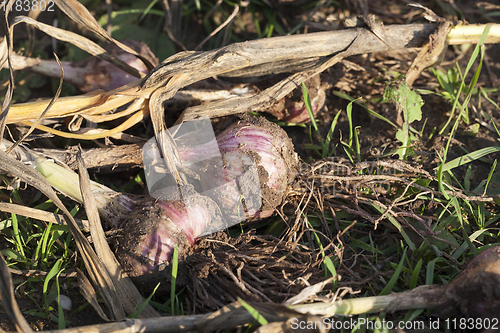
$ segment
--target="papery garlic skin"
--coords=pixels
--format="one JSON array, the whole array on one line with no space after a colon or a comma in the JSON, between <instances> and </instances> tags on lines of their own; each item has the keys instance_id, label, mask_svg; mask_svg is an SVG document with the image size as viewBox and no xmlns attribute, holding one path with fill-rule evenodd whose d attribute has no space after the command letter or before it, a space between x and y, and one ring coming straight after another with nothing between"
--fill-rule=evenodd
<instances>
[{"instance_id":1,"label":"papery garlic skin","mask_svg":"<svg viewBox=\"0 0 500 333\"><path fill-rule=\"evenodd\" d=\"M282 203L288 188L297 174L298 158L293 148L293 144L284 130L263 118L247 116L240 116L238 120L217 135L217 142L222 158L222 164L206 164L202 170L210 177L202 177L201 185L204 191L214 189L214 194L210 195L230 219L254 219L267 217L273 214L276 207ZM256 182L260 186L258 196L254 188ZM242 203L236 200L239 194L242 198ZM255 172L251 169L256 168Z\"/></svg>"},{"instance_id":2,"label":"papery garlic skin","mask_svg":"<svg viewBox=\"0 0 500 333\"><path fill-rule=\"evenodd\" d=\"M181 254L195 243L196 238L208 227L212 220L210 209L203 200L196 204L192 202L187 204L178 200L155 200L149 197L144 199L151 202L140 205L142 209L131 212L129 217L123 225L121 235L117 240L117 257L129 275L134 276L144 275L153 271L163 264L169 264L176 246Z\"/></svg>"}]
</instances>

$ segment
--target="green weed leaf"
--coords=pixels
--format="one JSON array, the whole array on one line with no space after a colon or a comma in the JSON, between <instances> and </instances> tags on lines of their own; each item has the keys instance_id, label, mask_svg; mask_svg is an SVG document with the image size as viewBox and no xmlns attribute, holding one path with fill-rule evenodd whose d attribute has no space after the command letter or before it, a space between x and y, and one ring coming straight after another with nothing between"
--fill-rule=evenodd
<instances>
[{"instance_id":1,"label":"green weed leaf","mask_svg":"<svg viewBox=\"0 0 500 333\"><path fill-rule=\"evenodd\" d=\"M384 99L387 99L395 103L398 111L403 117L403 127L396 132L396 137L403 145L395 153L399 155L400 159L404 159L408 156L412 154L411 146L414 139L411 135L409 130L411 122L421 120L422 116L421 108L424 103L419 94L411 90L411 89L406 82L399 80L394 83L388 85L384 92Z\"/></svg>"},{"instance_id":2,"label":"green weed leaf","mask_svg":"<svg viewBox=\"0 0 500 333\"><path fill-rule=\"evenodd\" d=\"M421 120L422 115L421 108L424 103L422 99L419 94L411 90L407 83L403 81L399 81L389 85L386 89L384 93L384 99L388 99L392 101L396 104L397 108L403 112L404 120L410 123L414 122L416 120Z\"/></svg>"}]
</instances>

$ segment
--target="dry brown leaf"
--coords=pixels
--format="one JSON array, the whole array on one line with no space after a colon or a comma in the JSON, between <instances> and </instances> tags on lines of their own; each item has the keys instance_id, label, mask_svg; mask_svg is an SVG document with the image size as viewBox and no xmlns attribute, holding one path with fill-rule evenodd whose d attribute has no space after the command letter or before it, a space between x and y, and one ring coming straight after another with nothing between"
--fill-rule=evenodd
<instances>
[{"instance_id":1,"label":"dry brown leaf","mask_svg":"<svg viewBox=\"0 0 500 333\"><path fill-rule=\"evenodd\" d=\"M149 70L153 69L156 66L146 58L141 55L137 52L126 45L112 38L101 26L82 4L75 0L55 0L56 5L67 15L76 22L88 29L98 36L108 41L113 43L125 51L136 56L141 59ZM136 77L142 77L141 75Z\"/></svg>"},{"instance_id":2,"label":"dry brown leaf","mask_svg":"<svg viewBox=\"0 0 500 333\"><path fill-rule=\"evenodd\" d=\"M82 154L83 158L88 169L94 169L98 168L100 173L105 173L116 172L122 170L127 170L136 167L142 167L142 149L144 141L140 142L142 143L132 144L112 145L101 148L97 148L85 149ZM61 162L74 170L78 169L75 156L75 147L70 147L67 149L42 149L44 148L33 149L33 151L41 153L42 155L56 160Z\"/></svg>"},{"instance_id":3,"label":"dry brown leaf","mask_svg":"<svg viewBox=\"0 0 500 333\"><path fill-rule=\"evenodd\" d=\"M95 250L99 258L100 258L112 281L111 287L109 291L119 311L115 316L116 318L123 310L128 315L132 315L138 304L142 304L145 300L141 295L135 286L123 270L107 243L106 238L99 216L95 200L90 187L90 179L82 158L80 149L77 155L77 159L80 177L80 186L85 208L89 221L91 234ZM148 304L141 314L141 317L159 317L159 314Z\"/></svg>"},{"instance_id":4,"label":"dry brown leaf","mask_svg":"<svg viewBox=\"0 0 500 333\"><path fill-rule=\"evenodd\" d=\"M352 43L346 47L346 49L325 60L317 65L315 69L301 72L294 74L284 79L267 89L256 95L245 97L235 97L223 100L205 104L201 106L196 106L185 109L175 124L205 116L212 118L251 111L260 112L271 106L276 101L281 99L300 86L302 82L306 81L348 56L356 53L358 49L365 41L362 37L353 39Z\"/></svg>"},{"instance_id":5,"label":"dry brown leaf","mask_svg":"<svg viewBox=\"0 0 500 333\"><path fill-rule=\"evenodd\" d=\"M441 61L448 46L447 39L448 34L453 27L453 22L447 21L441 24L436 32L429 36L429 41L424 45L412 64L406 75L406 83L411 87L416 79L419 77L423 70Z\"/></svg>"},{"instance_id":6,"label":"dry brown leaf","mask_svg":"<svg viewBox=\"0 0 500 333\"><path fill-rule=\"evenodd\" d=\"M292 305L302 303L308 300L312 297L317 295L317 294L323 290L326 285L333 282L338 277L332 277L328 279L325 279L327 280L321 282L305 288L297 295L289 299L285 302L282 304L287 305Z\"/></svg>"},{"instance_id":7,"label":"dry brown leaf","mask_svg":"<svg viewBox=\"0 0 500 333\"><path fill-rule=\"evenodd\" d=\"M0 143L4 135L4 132L7 122L8 115L10 110L10 105L12 100L14 85L14 75L12 67L10 65L10 59L12 54L13 46L13 28L9 25L8 14L13 6L13 1L9 1L5 9L4 16L5 22L7 29L7 33L5 37L6 41L7 49L7 58L9 65L9 74L7 90L5 96L0 114Z\"/></svg>"},{"instance_id":8,"label":"dry brown leaf","mask_svg":"<svg viewBox=\"0 0 500 333\"><path fill-rule=\"evenodd\" d=\"M79 151L77 158L79 169L80 188L87 217L88 217L91 235L96 253L101 261L106 272L103 272L109 280L105 287L109 298L110 311L112 311L112 318L119 320L125 318L125 313L124 304L128 300L119 298L115 277L113 280L113 276L116 276L116 269L112 266L113 261L109 258L114 257L107 243L96 206L95 200L90 187L90 181L88 173L85 167L84 167L80 152Z\"/></svg>"},{"instance_id":9,"label":"dry brown leaf","mask_svg":"<svg viewBox=\"0 0 500 333\"><path fill-rule=\"evenodd\" d=\"M87 301L94 309L101 318L106 321L110 321L110 320L102 308L98 301L97 295L92 285L92 284L81 270L77 269L77 275L80 292Z\"/></svg>"},{"instance_id":10,"label":"dry brown leaf","mask_svg":"<svg viewBox=\"0 0 500 333\"><path fill-rule=\"evenodd\" d=\"M0 68L4 68L3 67L8 58L8 51L7 40L5 37L1 37L3 38L0 38Z\"/></svg>"},{"instance_id":11,"label":"dry brown leaf","mask_svg":"<svg viewBox=\"0 0 500 333\"><path fill-rule=\"evenodd\" d=\"M66 225L63 215L53 213L16 204L0 202L0 211L7 213L11 213L51 223L62 225ZM84 231L89 231L89 226L87 220L75 219L75 221L79 227Z\"/></svg>"},{"instance_id":12,"label":"dry brown leaf","mask_svg":"<svg viewBox=\"0 0 500 333\"><path fill-rule=\"evenodd\" d=\"M161 133L163 126L163 110L160 104L166 99L170 98L180 89L209 77L221 75L236 77L261 76L289 72L300 72L252 98L233 98L200 108L187 109L181 121L204 115L212 117L243 112L249 110L260 111L279 97L285 95L304 80L326 68L325 64L333 64L342 56L392 49L398 49L421 46L438 25L434 24L415 24L408 25L382 26L385 42L376 37L371 31L363 28L279 37L234 44L215 50L204 52L181 52L169 58L156 68L144 79L110 92L88 97L79 96L74 98L59 99L48 113L46 117L80 114L91 114L98 121L97 115L125 104L138 98L144 98L142 112L136 113L117 127L106 132L89 135L63 132L40 125L36 128L64 137L83 139L96 139L122 132L142 120L148 115L150 106L153 113L151 117L156 133ZM43 101L12 106L8 122L23 121L28 125L48 102ZM348 47L350 52L344 52Z\"/></svg>"},{"instance_id":13,"label":"dry brown leaf","mask_svg":"<svg viewBox=\"0 0 500 333\"><path fill-rule=\"evenodd\" d=\"M129 65L122 60L111 54L99 45L88 39L75 33L51 26L37 21L29 17L23 16L18 16L13 20L12 28L16 25L22 22L34 27L59 40L70 43L87 52L92 55L99 57L113 64L128 73L138 78L144 77L144 73Z\"/></svg>"},{"instance_id":14,"label":"dry brown leaf","mask_svg":"<svg viewBox=\"0 0 500 333\"><path fill-rule=\"evenodd\" d=\"M62 72L58 88L54 96L43 112L42 112L24 135L9 148L6 151L7 155L8 154L14 149L22 143L36 128L39 123L43 120L45 116L57 99L58 99L61 92L63 83L64 75L64 71L62 67L61 63L56 54L55 56L56 60L60 67Z\"/></svg>"}]
</instances>

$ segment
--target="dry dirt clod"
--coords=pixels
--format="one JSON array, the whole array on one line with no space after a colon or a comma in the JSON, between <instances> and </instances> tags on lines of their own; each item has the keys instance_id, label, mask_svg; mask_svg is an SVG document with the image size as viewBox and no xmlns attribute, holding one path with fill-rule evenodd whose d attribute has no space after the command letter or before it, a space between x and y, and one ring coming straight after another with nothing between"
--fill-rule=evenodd
<instances>
[{"instance_id":1,"label":"dry dirt clod","mask_svg":"<svg viewBox=\"0 0 500 333\"><path fill-rule=\"evenodd\" d=\"M500 246L496 246L482 253L472 260L468 265L446 288L446 296L450 298L449 306L444 313L452 313L467 317L478 318L495 318L500 319Z\"/></svg>"}]
</instances>

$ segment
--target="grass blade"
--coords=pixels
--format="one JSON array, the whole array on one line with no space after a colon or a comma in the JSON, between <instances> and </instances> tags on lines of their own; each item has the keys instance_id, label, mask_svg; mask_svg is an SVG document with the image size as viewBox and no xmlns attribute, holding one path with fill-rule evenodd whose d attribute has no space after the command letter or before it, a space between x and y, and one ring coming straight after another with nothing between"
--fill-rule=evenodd
<instances>
[{"instance_id":1,"label":"grass blade","mask_svg":"<svg viewBox=\"0 0 500 333\"><path fill-rule=\"evenodd\" d=\"M479 51L485 40L491 27L490 25L486 25L480 38L478 43L475 48L464 73L463 77L466 77L470 69L475 61L479 53ZM455 99L450 116L447 122L440 131L438 135L442 135L445 130L449 125L454 115L456 109L459 102L459 97L462 90L464 89L465 85L463 79L456 94ZM466 105L465 101L462 105Z\"/></svg>"},{"instance_id":2,"label":"grass blade","mask_svg":"<svg viewBox=\"0 0 500 333\"><path fill-rule=\"evenodd\" d=\"M149 305L152 298L156 292L159 287L161 283L160 281L156 286L152 292L145 301L141 304L131 316L131 318L139 318L139 317L146 307Z\"/></svg>"},{"instance_id":3,"label":"grass blade","mask_svg":"<svg viewBox=\"0 0 500 333\"><path fill-rule=\"evenodd\" d=\"M175 315L175 309L174 304L175 306L176 293L175 295L176 289L176 282L178 270L178 253L177 244L174 248L174 250L172 258L172 270L171 291L171 309L172 315Z\"/></svg>"},{"instance_id":4,"label":"grass blade","mask_svg":"<svg viewBox=\"0 0 500 333\"><path fill-rule=\"evenodd\" d=\"M409 289L413 289L416 287L418 278L420 273L423 262L422 258L420 258L415 267L413 271L411 276L409 285Z\"/></svg>"},{"instance_id":5,"label":"grass blade","mask_svg":"<svg viewBox=\"0 0 500 333\"><path fill-rule=\"evenodd\" d=\"M241 304L252 316L259 324L263 326L268 324L268 321L255 309L247 303L240 298L238 296L238 300Z\"/></svg>"},{"instance_id":6,"label":"grass blade","mask_svg":"<svg viewBox=\"0 0 500 333\"><path fill-rule=\"evenodd\" d=\"M43 295L45 306L45 310L48 312L49 307L47 295L48 287L48 285L51 279L56 276L60 272L62 265L63 261L62 259L58 259L52 268L47 275L44 281L43 288L42 293L43 291Z\"/></svg>"},{"instance_id":7,"label":"grass blade","mask_svg":"<svg viewBox=\"0 0 500 333\"><path fill-rule=\"evenodd\" d=\"M399 263L393 275L389 281L386 286L379 295L382 296L384 295L388 295L391 290L392 290L398 279L403 268L403 265L406 258L406 254L407 248L405 248L403 254Z\"/></svg>"},{"instance_id":8,"label":"grass blade","mask_svg":"<svg viewBox=\"0 0 500 333\"><path fill-rule=\"evenodd\" d=\"M500 151L500 147L486 147L457 158L444 164L440 171L447 171L457 167L461 166L479 159L487 155Z\"/></svg>"},{"instance_id":9,"label":"grass blade","mask_svg":"<svg viewBox=\"0 0 500 333\"><path fill-rule=\"evenodd\" d=\"M326 137L324 146L323 147L323 151L322 156L325 157L330 156L334 153L335 149L336 148L332 149L332 151L330 154L328 151L332 137L338 121L338 119L341 113L341 111L339 111L336 115L330 127L330 129Z\"/></svg>"},{"instance_id":10,"label":"grass blade","mask_svg":"<svg viewBox=\"0 0 500 333\"><path fill-rule=\"evenodd\" d=\"M306 87L304 83L302 81L302 88L304 103L308 112L309 116L311 120L311 123L317 133L320 140L321 141L322 141L318 126L313 112L312 109L310 98Z\"/></svg>"}]
</instances>

